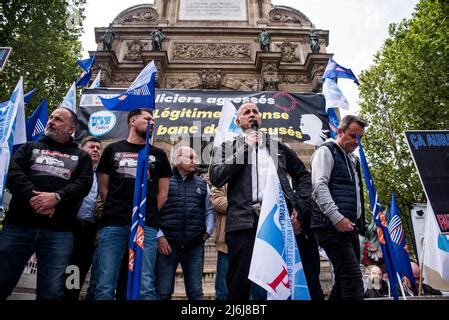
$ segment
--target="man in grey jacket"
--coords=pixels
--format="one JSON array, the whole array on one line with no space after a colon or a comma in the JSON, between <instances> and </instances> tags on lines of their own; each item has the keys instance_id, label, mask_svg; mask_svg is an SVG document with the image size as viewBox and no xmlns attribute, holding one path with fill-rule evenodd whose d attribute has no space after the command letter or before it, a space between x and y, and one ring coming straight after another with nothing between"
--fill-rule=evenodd
<instances>
[{"instance_id":1,"label":"man in grey jacket","mask_svg":"<svg viewBox=\"0 0 449 320\"><path fill-rule=\"evenodd\" d=\"M358 233L364 234L364 213L363 192L359 160L352 153L358 146L357 134L360 138L364 135L365 122L355 115L348 115L343 118L338 129L338 135L337 140L329 139L315 151L312 157L312 196L313 200L311 226L320 245L325 251L332 263L335 275L335 282L330 295L329 300L363 300L364 289L359 265L360 257L360 248Z\"/></svg>"}]
</instances>

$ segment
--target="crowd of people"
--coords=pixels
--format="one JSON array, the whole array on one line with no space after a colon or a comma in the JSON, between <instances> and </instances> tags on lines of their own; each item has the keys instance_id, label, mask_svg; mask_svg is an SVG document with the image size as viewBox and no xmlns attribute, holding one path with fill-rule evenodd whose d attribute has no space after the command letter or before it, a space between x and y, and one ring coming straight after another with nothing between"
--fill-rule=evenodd
<instances>
[{"instance_id":1,"label":"crowd of people","mask_svg":"<svg viewBox=\"0 0 449 320\"><path fill-rule=\"evenodd\" d=\"M182 266L187 297L191 300L203 300L202 280L206 240L214 233L218 255L215 287L217 300L265 300L268 292L248 279L258 222L265 189L269 162L274 161L290 215L311 299L316 301L325 300L320 283L320 261L319 246L323 248L333 266L335 281L329 300L355 300L389 295L379 267L370 267L370 282L366 286L360 268L360 248L358 235L364 233L364 214L363 191L359 160L352 153L358 146L357 136L363 137L366 123L357 116L349 115L341 119L337 139L328 139L313 153L310 173L295 152L287 145L276 140L259 130L262 119L257 105L245 102L238 110L236 122L244 133L233 140L225 142L215 150L206 180L199 176L197 154L188 146L179 146L173 153L171 164L165 152L151 144L149 150L148 180L140 296L142 300L167 300L173 298L176 268ZM61 107L53 111L39 141L24 143L12 157L7 179L7 188L13 195L0 234L0 301L11 295L29 258L35 252L37 259L37 300L56 299L78 300L81 287L91 266L91 280L86 299L99 300L120 299L126 286L129 238L138 152L145 146L147 124L154 125L152 110L140 108L130 111L127 118L129 133L126 139L109 144L103 149L102 142L94 137L85 137L78 147L72 137L79 119L70 109ZM78 278L66 273L67 266L77 266Z\"/></svg>"}]
</instances>

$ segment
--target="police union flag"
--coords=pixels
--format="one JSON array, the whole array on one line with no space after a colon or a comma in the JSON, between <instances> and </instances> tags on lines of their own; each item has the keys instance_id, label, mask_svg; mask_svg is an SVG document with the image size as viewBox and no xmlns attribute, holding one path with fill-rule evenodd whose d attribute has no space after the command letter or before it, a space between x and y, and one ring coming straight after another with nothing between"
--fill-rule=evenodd
<instances>
[{"instance_id":1,"label":"police union flag","mask_svg":"<svg viewBox=\"0 0 449 320\"><path fill-rule=\"evenodd\" d=\"M104 98L100 97L100 100L106 109L118 111L130 111L136 108L146 108L155 109L155 80L157 69L153 60L151 61L141 72L127 90L127 91L116 97L110 98Z\"/></svg>"},{"instance_id":2,"label":"police union flag","mask_svg":"<svg viewBox=\"0 0 449 320\"><path fill-rule=\"evenodd\" d=\"M148 174L148 168L149 136L150 123L148 122L147 127L145 147L138 153L138 160L135 184L134 193L133 208L131 226L131 232L129 242L128 282L127 283L127 300L140 300L140 287L142 268L142 264L144 244L144 225L146 210L147 182Z\"/></svg>"},{"instance_id":3,"label":"police union flag","mask_svg":"<svg viewBox=\"0 0 449 320\"><path fill-rule=\"evenodd\" d=\"M268 180L264 192L264 198L262 204L250 268L249 279L257 284L267 290L267 300L311 300L301 260L289 214L274 163L271 161L268 172Z\"/></svg>"}]
</instances>

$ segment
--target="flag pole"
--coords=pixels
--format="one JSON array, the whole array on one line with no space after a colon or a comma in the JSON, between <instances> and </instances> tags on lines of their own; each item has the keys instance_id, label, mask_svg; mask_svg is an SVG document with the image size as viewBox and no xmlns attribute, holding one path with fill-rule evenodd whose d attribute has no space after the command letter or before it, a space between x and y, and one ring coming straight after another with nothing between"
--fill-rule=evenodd
<instances>
[{"instance_id":1,"label":"flag pole","mask_svg":"<svg viewBox=\"0 0 449 320\"><path fill-rule=\"evenodd\" d=\"M407 300L404 289L402 281L400 278L400 276L398 272L396 272L396 275L398 279L398 283L401 290L402 295L405 301L406 300Z\"/></svg>"}]
</instances>

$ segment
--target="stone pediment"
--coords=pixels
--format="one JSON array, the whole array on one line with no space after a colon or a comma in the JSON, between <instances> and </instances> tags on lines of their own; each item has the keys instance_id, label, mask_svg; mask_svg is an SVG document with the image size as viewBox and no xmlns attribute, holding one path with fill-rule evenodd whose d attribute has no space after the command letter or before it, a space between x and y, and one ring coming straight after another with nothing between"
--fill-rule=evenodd
<instances>
[{"instance_id":1,"label":"stone pediment","mask_svg":"<svg viewBox=\"0 0 449 320\"><path fill-rule=\"evenodd\" d=\"M143 4L141 5L137 5L129 8L121 12L113 21L113 25L120 24L147 24L156 23L159 15L155 9L149 4Z\"/></svg>"},{"instance_id":2,"label":"stone pediment","mask_svg":"<svg viewBox=\"0 0 449 320\"><path fill-rule=\"evenodd\" d=\"M269 13L269 19L270 23L291 24L308 27L312 27L312 23L301 11L291 8L287 6L274 6Z\"/></svg>"}]
</instances>

